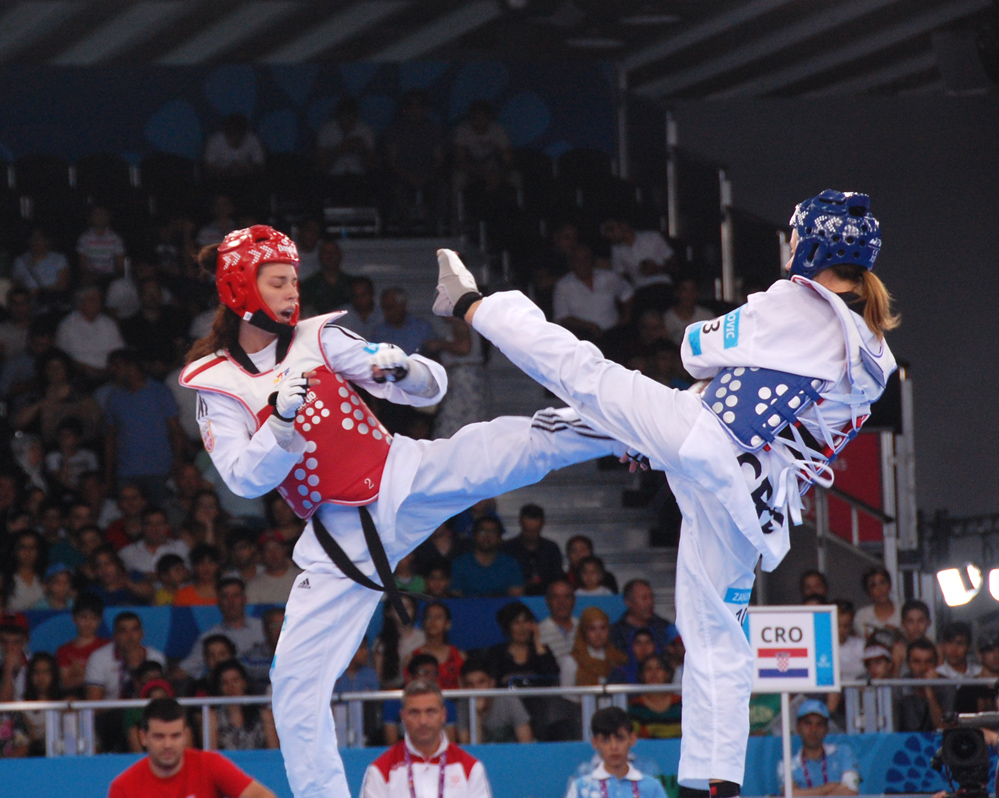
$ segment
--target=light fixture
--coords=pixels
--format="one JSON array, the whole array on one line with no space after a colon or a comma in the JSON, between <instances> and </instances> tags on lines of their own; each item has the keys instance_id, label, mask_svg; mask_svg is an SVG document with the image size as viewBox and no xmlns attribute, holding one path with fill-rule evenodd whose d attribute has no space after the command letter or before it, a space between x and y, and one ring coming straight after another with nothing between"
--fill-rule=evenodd
<instances>
[{"instance_id":1,"label":"light fixture","mask_svg":"<svg viewBox=\"0 0 999 798\"><path fill-rule=\"evenodd\" d=\"M996 601L999 601L999 568L992 568L989 573L989 592Z\"/></svg>"},{"instance_id":2,"label":"light fixture","mask_svg":"<svg viewBox=\"0 0 999 798\"><path fill-rule=\"evenodd\" d=\"M982 585L982 574L980 568L970 563L962 568L950 568L937 571L937 578L947 606L952 607L964 605L971 601L978 593ZM992 588L993 581L990 573L990 592L996 595ZM995 582L997 591L999 591L999 575Z\"/></svg>"}]
</instances>

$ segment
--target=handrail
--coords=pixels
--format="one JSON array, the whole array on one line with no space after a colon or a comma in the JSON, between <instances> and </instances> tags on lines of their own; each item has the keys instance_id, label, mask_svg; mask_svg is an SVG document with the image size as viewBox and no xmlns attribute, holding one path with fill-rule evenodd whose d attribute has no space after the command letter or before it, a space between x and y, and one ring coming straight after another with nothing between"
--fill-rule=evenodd
<instances>
[{"instance_id":1,"label":"handrail","mask_svg":"<svg viewBox=\"0 0 999 798\"><path fill-rule=\"evenodd\" d=\"M875 518L883 523L892 523L896 520L895 517L886 514L881 510L871 505L834 486L826 488L820 488L839 499Z\"/></svg>"},{"instance_id":2,"label":"handrail","mask_svg":"<svg viewBox=\"0 0 999 798\"><path fill-rule=\"evenodd\" d=\"M94 754L94 714L106 710L146 707L147 699L120 699L91 701L70 699L61 701L21 701L0 703L0 712L47 712L46 752L49 757L67 753ZM616 684L580 687L493 688L484 690L452 689L441 691L447 699L468 700L470 742L478 743L476 698L511 696L527 698L578 698L584 740L588 738L589 718L597 708L599 698L609 698L614 704L624 707L623 699L629 695L681 693L681 686L676 684L656 685ZM841 682L847 716L847 731L892 731L891 706L892 691L897 688L932 687L991 686L995 679L978 677L963 679L900 679L854 680ZM347 706L347 715L334 708L341 716L337 723L346 723L343 742L352 747L363 747L363 703L399 699L404 695L402 690L333 693L330 705ZM208 741L209 708L213 706L240 705L268 705L272 700L270 696L200 696L177 699L181 705L202 708L202 732L204 741ZM828 692L817 689L812 694Z\"/></svg>"}]
</instances>

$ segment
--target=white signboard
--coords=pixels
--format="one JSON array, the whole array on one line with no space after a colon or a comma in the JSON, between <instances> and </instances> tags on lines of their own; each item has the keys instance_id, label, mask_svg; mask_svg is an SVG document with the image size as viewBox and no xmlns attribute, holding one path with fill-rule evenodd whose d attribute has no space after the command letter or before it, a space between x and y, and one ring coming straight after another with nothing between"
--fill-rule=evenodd
<instances>
[{"instance_id":1,"label":"white signboard","mask_svg":"<svg viewBox=\"0 0 999 798\"><path fill-rule=\"evenodd\" d=\"M840 688L840 676L838 646L838 618L836 605L810 605L806 606L749 607L744 627L754 654L754 670L753 693L806 692L838 692Z\"/></svg>"}]
</instances>

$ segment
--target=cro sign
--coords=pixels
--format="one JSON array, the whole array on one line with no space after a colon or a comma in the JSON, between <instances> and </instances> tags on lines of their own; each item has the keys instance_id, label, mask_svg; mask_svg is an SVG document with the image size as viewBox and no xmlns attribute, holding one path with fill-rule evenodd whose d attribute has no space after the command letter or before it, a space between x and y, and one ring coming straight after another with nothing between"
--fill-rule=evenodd
<instances>
[{"instance_id":1,"label":"cro sign","mask_svg":"<svg viewBox=\"0 0 999 798\"><path fill-rule=\"evenodd\" d=\"M754 661L753 691L760 693L799 692L834 692L840 690L837 608L833 605L780 607L750 607L745 624L746 633L753 651Z\"/></svg>"}]
</instances>

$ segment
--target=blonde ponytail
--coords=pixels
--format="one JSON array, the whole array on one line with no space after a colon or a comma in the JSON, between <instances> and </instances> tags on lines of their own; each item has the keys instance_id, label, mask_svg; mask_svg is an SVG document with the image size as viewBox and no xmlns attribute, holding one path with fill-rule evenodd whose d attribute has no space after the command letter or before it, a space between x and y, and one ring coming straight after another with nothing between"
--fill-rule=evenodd
<instances>
[{"instance_id":1,"label":"blonde ponytail","mask_svg":"<svg viewBox=\"0 0 999 798\"><path fill-rule=\"evenodd\" d=\"M865 302L864 317L868 327L879 339L883 338L885 332L896 328L900 322L899 315L892 313L891 305L892 297L880 279L872 271L864 270L861 275L858 294Z\"/></svg>"}]
</instances>

